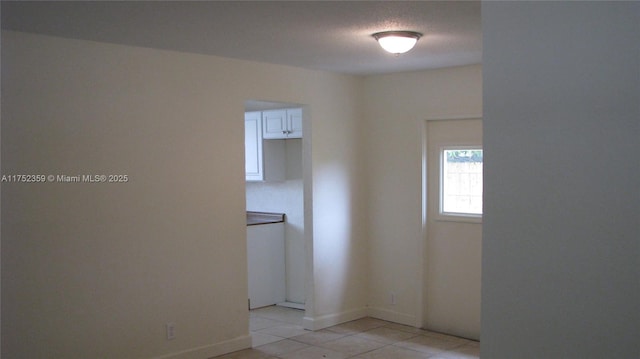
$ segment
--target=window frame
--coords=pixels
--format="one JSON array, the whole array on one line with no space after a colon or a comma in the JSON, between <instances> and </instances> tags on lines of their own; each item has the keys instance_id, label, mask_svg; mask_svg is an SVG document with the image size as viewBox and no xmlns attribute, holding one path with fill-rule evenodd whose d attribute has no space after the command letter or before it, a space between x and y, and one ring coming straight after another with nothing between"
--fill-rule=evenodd
<instances>
[{"instance_id":1,"label":"window frame","mask_svg":"<svg viewBox=\"0 0 640 359\"><path fill-rule=\"evenodd\" d=\"M477 144L479 145L453 145L441 146L439 150L439 172L438 176L439 180L438 197L438 205L436 217L436 220L441 221L466 222L473 223L482 223L483 213L478 214L474 213L456 212L444 212L444 177L445 155L445 151L456 150L479 150L483 151L483 159L484 157L483 145ZM484 173L484 160L483 162L483 175Z\"/></svg>"}]
</instances>

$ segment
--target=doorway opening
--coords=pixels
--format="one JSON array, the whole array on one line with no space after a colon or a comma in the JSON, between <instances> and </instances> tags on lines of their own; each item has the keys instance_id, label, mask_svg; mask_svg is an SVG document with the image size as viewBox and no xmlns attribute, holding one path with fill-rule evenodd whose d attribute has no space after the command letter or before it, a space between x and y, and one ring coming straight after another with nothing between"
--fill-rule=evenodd
<instances>
[{"instance_id":1,"label":"doorway opening","mask_svg":"<svg viewBox=\"0 0 640 359\"><path fill-rule=\"evenodd\" d=\"M426 329L479 341L480 335L481 258L482 230L482 120L478 118L463 119L429 120L425 122L424 131L423 159L423 218L425 238L423 292L423 324Z\"/></svg>"},{"instance_id":2,"label":"doorway opening","mask_svg":"<svg viewBox=\"0 0 640 359\"><path fill-rule=\"evenodd\" d=\"M305 121L306 106L294 103L248 100L245 104L245 151L246 177L246 206L248 218L268 218L271 214L282 220L254 222L247 226L247 250L249 281L249 308L253 309L273 305L306 310L308 301L307 294L308 248L307 244L309 229L304 224L310 220L310 214L305 210L306 194L305 174L304 147L303 128Z\"/></svg>"}]
</instances>

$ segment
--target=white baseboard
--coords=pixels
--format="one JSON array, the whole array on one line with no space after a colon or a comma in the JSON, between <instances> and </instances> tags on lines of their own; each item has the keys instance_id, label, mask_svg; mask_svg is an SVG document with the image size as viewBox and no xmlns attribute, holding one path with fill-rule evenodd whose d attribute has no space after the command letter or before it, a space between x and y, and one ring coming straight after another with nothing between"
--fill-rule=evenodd
<instances>
[{"instance_id":1,"label":"white baseboard","mask_svg":"<svg viewBox=\"0 0 640 359\"><path fill-rule=\"evenodd\" d=\"M244 349L251 348L251 335L246 335L226 341L199 347L189 349L156 357L156 359L196 359L209 358L225 354Z\"/></svg>"},{"instance_id":2,"label":"white baseboard","mask_svg":"<svg viewBox=\"0 0 640 359\"><path fill-rule=\"evenodd\" d=\"M415 327L419 327L419 322L415 316L409 315L402 313L383 308L375 307L368 307L367 310L367 315L371 317L409 326Z\"/></svg>"},{"instance_id":3,"label":"white baseboard","mask_svg":"<svg viewBox=\"0 0 640 359\"><path fill-rule=\"evenodd\" d=\"M367 308L361 308L338 313L325 315L323 316L313 318L311 317L303 317L303 325L305 329L316 331L322 329L346 322L366 317L367 315Z\"/></svg>"}]
</instances>

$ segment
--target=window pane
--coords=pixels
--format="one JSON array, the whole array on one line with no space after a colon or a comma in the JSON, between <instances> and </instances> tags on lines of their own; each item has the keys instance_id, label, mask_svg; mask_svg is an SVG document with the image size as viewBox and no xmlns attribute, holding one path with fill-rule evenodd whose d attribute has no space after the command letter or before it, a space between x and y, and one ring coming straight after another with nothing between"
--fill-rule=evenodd
<instances>
[{"instance_id":1,"label":"window pane","mask_svg":"<svg viewBox=\"0 0 640 359\"><path fill-rule=\"evenodd\" d=\"M445 149L442 151L441 196L441 213L446 214L482 215L482 191L483 185L482 180L483 150L478 148L469 149L459 148L457 149Z\"/></svg>"}]
</instances>

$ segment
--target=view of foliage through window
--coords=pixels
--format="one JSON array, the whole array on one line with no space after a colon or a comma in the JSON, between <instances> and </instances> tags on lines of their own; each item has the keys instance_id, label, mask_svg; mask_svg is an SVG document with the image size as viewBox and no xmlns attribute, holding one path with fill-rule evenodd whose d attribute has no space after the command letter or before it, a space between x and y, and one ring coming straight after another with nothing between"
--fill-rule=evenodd
<instances>
[{"instance_id":1,"label":"view of foliage through window","mask_svg":"<svg viewBox=\"0 0 640 359\"><path fill-rule=\"evenodd\" d=\"M483 163L483 151L475 149L473 150L447 150L445 151L447 158L447 162L476 162Z\"/></svg>"}]
</instances>

